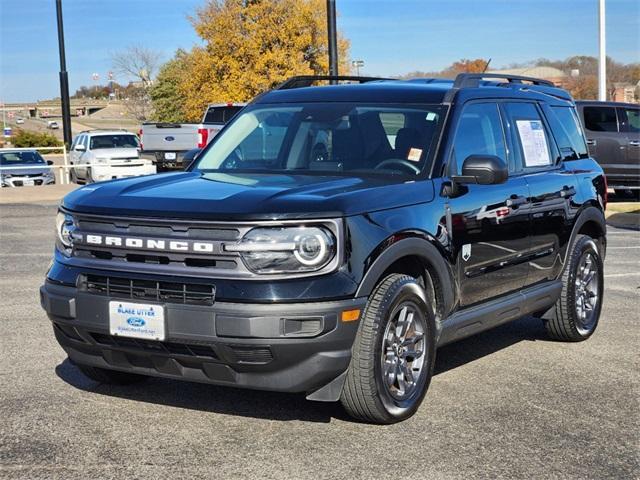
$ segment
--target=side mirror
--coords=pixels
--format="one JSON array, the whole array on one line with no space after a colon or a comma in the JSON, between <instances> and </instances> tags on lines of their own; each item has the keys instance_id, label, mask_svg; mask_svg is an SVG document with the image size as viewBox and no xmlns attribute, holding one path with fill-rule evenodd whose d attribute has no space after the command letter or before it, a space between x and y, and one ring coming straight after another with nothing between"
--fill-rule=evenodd
<instances>
[{"instance_id":1,"label":"side mirror","mask_svg":"<svg viewBox=\"0 0 640 480\"><path fill-rule=\"evenodd\" d=\"M55 163L51 160L47 160L46 162L48 166L49 165L50 166L54 164Z\"/></svg>"},{"instance_id":2,"label":"side mirror","mask_svg":"<svg viewBox=\"0 0 640 480\"><path fill-rule=\"evenodd\" d=\"M86 151L86 147L84 145L80 144L79 144L74 147L74 150L79 151Z\"/></svg>"},{"instance_id":3,"label":"side mirror","mask_svg":"<svg viewBox=\"0 0 640 480\"><path fill-rule=\"evenodd\" d=\"M453 181L459 184L474 184L485 185L500 184L506 182L508 175L508 168L505 162L500 157L489 155L471 155L465 159L462 168L462 174L452 177Z\"/></svg>"}]
</instances>

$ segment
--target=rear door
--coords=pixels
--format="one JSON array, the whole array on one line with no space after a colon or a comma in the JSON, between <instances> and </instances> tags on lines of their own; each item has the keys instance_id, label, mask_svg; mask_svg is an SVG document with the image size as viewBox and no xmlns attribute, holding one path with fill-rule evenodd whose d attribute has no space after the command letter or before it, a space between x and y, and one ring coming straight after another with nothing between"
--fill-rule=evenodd
<instances>
[{"instance_id":1,"label":"rear door","mask_svg":"<svg viewBox=\"0 0 640 480\"><path fill-rule=\"evenodd\" d=\"M624 176L625 186L636 187L640 187L640 107L620 107L617 109L620 122L620 129L624 135L624 140L626 144L624 167L619 174Z\"/></svg>"},{"instance_id":2,"label":"rear door","mask_svg":"<svg viewBox=\"0 0 640 480\"><path fill-rule=\"evenodd\" d=\"M451 213L452 239L459 285L461 306L466 307L502 295L518 291L525 283L528 268L523 257L530 247L528 212L526 206L529 191L524 177L511 175L505 183L497 185L465 185L458 196L448 200ZM457 123L450 161L454 162L456 172L460 175L463 162L469 155L494 155L509 161L503 126L498 105L494 102L473 102L464 106Z\"/></svg>"},{"instance_id":3,"label":"rear door","mask_svg":"<svg viewBox=\"0 0 640 480\"><path fill-rule=\"evenodd\" d=\"M611 186L624 179L627 143L626 136L619 131L618 118L615 107L604 105L587 105L582 106L582 112L586 138L590 154L602 167Z\"/></svg>"}]
</instances>

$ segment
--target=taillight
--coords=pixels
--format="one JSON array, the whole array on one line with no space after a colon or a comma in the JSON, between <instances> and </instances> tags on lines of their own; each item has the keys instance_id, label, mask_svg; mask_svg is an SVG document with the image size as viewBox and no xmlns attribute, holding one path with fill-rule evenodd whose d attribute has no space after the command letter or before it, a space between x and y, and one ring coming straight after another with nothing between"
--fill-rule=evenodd
<instances>
[{"instance_id":1,"label":"taillight","mask_svg":"<svg viewBox=\"0 0 640 480\"><path fill-rule=\"evenodd\" d=\"M607 179L605 174L603 174L604 184L604 192L602 196L603 202L603 209L606 210L606 208L608 201L608 186Z\"/></svg>"},{"instance_id":2,"label":"taillight","mask_svg":"<svg viewBox=\"0 0 640 480\"><path fill-rule=\"evenodd\" d=\"M143 131L141 128L138 133L138 135L140 143L140 150L144 150L143 145Z\"/></svg>"},{"instance_id":3,"label":"taillight","mask_svg":"<svg viewBox=\"0 0 640 480\"><path fill-rule=\"evenodd\" d=\"M208 129L206 128L199 128L198 131L198 148L202 148L206 147L208 139Z\"/></svg>"}]
</instances>

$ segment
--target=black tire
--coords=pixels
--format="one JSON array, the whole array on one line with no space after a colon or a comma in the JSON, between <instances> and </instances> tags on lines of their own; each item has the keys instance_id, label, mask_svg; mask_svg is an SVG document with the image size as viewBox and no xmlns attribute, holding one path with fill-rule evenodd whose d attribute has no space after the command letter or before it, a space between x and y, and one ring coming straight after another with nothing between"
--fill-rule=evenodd
<instances>
[{"instance_id":1,"label":"black tire","mask_svg":"<svg viewBox=\"0 0 640 480\"><path fill-rule=\"evenodd\" d=\"M148 377L141 375L125 372L110 370L98 367L76 364L79 370L87 377L97 382L105 384L122 385L128 385L141 382L147 379Z\"/></svg>"},{"instance_id":2,"label":"black tire","mask_svg":"<svg viewBox=\"0 0 640 480\"><path fill-rule=\"evenodd\" d=\"M352 349L352 358L340 400L346 411L355 418L371 423L390 424L403 420L413 415L421 404L431 380L435 358L435 324L434 315L426 300L425 292L415 279L406 275L392 274L381 281L370 297L364 312ZM414 357L406 354L419 352L421 347L422 353ZM414 382L407 382L407 372ZM409 341L420 337L420 328L422 332L421 340ZM405 388L395 387L405 382ZM403 312L407 321L401 322ZM398 328L405 334L398 336ZM388 358L396 358L395 364ZM395 383L388 385L391 378ZM413 336L407 340L410 331ZM418 377L412 377L416 371ZM408 312L414 313L410 318ZM383 342L385 347L383 358ZM386 377L385 370L390 374Z\"/></svg>"},{"instance_id":3,"label":"black tire","mask_svg":"<svg viewBox=\"0 0 640 480\"><path fill-rule=\"evenodd\" d=\"M75 168L71 168L69 172L69 179L70 183L73 183L78 184L78 180L76 175Z\"/></svg>"},{"instance_id":4,"label":"black tire","mask_svg":"<svg viewBox=\"0 0 640 480\"><path fill-rule=\"evenodd\" d=\"M557 302L547 314L549 318L545 319L545 326L550 337L556 340L575 342L586 340L593 334L597 327L601 311L604 286L603 264L595 239L585 235L578 235L573 243L562 278L563 286L561 295ZM594 269L591 282L585 287L581 286L585 281L582 276L582 262L588 257ZM589 289L594 291L598 297L591 296ZM580 315L584 310L585 318ZM584 298L589 298L588 302Z\"/></svg>"},{"instance_id":5,"label":"black tire","mask_svg":"<svg viewBox=\"0 0 640 480\"><path fill-rule=\"evenodd\" d=\"M91 168L87 168L86 171L85 179L84 183L87 184L95 183L94 182L94 180L92 176Z\"/></svg>"}]
</instances>

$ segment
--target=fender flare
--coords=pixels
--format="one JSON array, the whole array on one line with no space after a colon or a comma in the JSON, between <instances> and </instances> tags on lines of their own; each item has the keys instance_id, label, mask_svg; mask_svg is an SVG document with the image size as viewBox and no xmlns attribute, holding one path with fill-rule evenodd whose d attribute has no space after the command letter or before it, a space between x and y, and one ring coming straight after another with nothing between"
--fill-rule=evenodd
<instances>
[{"instance_id":1,"label":"fender flare","mask_svg":"<svg viewBox=\"0 0 640 480\"><path fill-rule=\"evenodd\" d=\"M441 252L427 239L420 237L403 238L392 244L381 252L366 271L356 293L355 297L369 297L384 272L396 261L407 256L416 256L421 258L431 266L437 278L438 283L442 291L443 307L442 311L446 314L450 312L455 301L454 284L452 274Z\"/></svg>"},{"instance_id":2,"label":"fender flare","mask_svg":"<svg viewBox=\"0 0 640 480\"><path fill-rule=\"evenodd\" d=\"M605 216L602 210L599 209L594 206L587 206L579 213L577 218L573 225L566 252L564 252L563 265L563 272L569 254L577 236L579 231L586 222L593 221L598 225L602 233L603 240L601 253L604 261L606 250L606 233L607 229Z\"/></svg>"}]
</instances>

